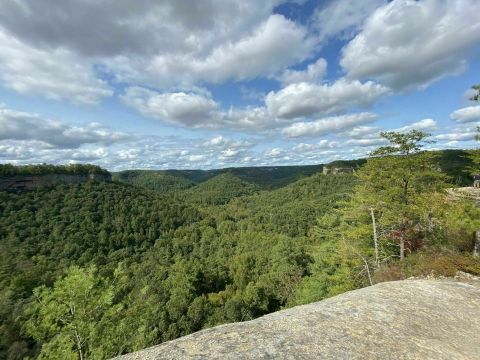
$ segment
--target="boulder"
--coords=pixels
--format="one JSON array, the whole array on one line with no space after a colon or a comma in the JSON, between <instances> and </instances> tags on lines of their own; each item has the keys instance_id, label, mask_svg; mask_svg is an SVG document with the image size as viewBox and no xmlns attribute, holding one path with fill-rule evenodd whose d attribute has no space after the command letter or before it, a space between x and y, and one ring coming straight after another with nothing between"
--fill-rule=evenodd
<instances>
[{"instance_id":1,"label":"boulder","mask_svg":"<svg viewBox=\"0 0 480 360\"><path fill-rule=\"evenodd\" d=\"M224 325L208 329L134 353L118 357L119 360L154 359L384 359L480 359L480 285L478 281L463 282L452 279L434 280L422 280L418 279L382 283L369 287L345 293L326 300L273 313L251 321Z\"/></svg>"}]
</instances>

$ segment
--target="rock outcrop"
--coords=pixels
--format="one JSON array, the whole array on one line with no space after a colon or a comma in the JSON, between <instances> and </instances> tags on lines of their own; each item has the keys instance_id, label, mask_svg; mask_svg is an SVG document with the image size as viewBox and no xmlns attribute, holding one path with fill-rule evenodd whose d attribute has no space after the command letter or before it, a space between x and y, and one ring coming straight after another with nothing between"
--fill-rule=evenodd
<instances>
[{"instance_id":1,"label":"rock outcrop","mask_svg":"<svg viewBox=\"0 0 480 360\"><path fill-rule=\"evenodd\" d=\"M7 190L18 189L29 190L46 187L49 187L61 184L70 184L81 183L89 181L111 181L111 174L45 174L43 175L20 175L3 178L0 178L0 190Z\"/></svg>"},{"instance_id":2,"label":"rock outcrop","mask_svg":"<svg viewBox=\"0 0 480 360\"><path fill-rule=\"evenodd\" d=\"M378 284L374 286L346 293L323 301L278 312L247 322L224 325L208 329L138 352L121 356L117 360L156 359L435 359L480 359L480 285L478 281L466 282L451 280L408 280Z\"/></svg>"}]
</instances>

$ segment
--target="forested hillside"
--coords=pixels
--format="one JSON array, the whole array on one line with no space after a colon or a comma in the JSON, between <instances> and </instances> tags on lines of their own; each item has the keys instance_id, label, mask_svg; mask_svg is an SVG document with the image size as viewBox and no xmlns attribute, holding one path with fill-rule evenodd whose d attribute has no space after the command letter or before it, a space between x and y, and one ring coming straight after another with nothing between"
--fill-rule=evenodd
<instances>
[{"instance_id":1,"label":"forested hillside","mask_svg":"<svg viewBox=\"0 0 480 360\"><path fill-rule=\"evenodd\" d=\"M233 168L206 170L161 170L157 171L153 170L130 170L114 173L113 178L118 181L145 187L154 190L168 191L170 189L186 188L194 184L199 184L219 175L226 174L232 175L244 181L258 186L259 188L268 190L282 187L302 178L310 176L322 171L324 165L308 165L304 166L286 166L264 167L253 167ZM357 161L339 161L331 164L335 166L351 166L357 168L363 161L359 160Z\"/></svg>"},{"instance_id":2,"label":"forested hillside","mask_svg":"<svg viewBox=\"0 0 480 360\"><path fill-rule=\"evenodd\" d=\"M268 190L280 188L301 179L315 174L322 171L325 166L332 168L350 168L357 169L365 163L365 159L346 161L335 161L326 165L287 166L230 168L209 170L129 170L113 173L113 180L138 186L164 193L176 193L202 183L222 174L230 174L248 183L256 185L259 189ZM471 175L469 171L472 164L468 151L460 150L444 150L435 152L438 156L435 161L442 170L450 176L450 181L458 185L471 184Z\"/></svg>"},{"instance_id":3,"label":"forested hillside","mask_svg":"<svg viewBox=\"0 0 480 360\"><path fill-rule=\"evenodd\" d=\"M268 179L265 170L224 171L208 177L189 171L190 178L163 172L124 172L113 182L75 184L26 191L14 190L0 192L0 358L73 358L101 359L136 350L222 323L247 320L293 305L315 301L352 289L387 280L430 274L452 275L458 270L480 274L480 262L471 256L473 231L480 228L480 214L474 203L453 201L443 192L444 188L468 182L478 154L474 152L453 152L431 153L415 151L407 156L384 154L371 158L354 174L323 175L319 172L310 176L295 174L272 179L272 190L261 184ZM278 184L297 176L302 178L283 186ZM409 184L406 192L403 185L406 178Z\"/></svg>"},{"instance_id":4,"label":"forested hillside","mask_svg":"<svg viewBox=\"0 0 480 360\"><path fill-rule=\"evenodd\" d=\"M44 350L46 355L68 338L68 328L56 323L45 323L35 301L46 296L38 286L56 287L75 292L77 283L112 295L105 300L105 311L77 321L93 323L88 344L90 356L104 357L138 349L180 336L205 327L226 322L246 320L279 309L291 300L297 282L309 272L308 265L313 259L307 252L309 223L335 205L335 201L350 191L355 178L350 175L330 176L316 175L275 191L260 193L257 187L230 174L223 174L199 185L197 191L184 193L182 201L134 186L115 183L89 183L30 191L0 192L1 280L2 306L1 321L2 357L15 358L38 354L40 344L50 344ZM67 274L67 283L54 282ZM219 206L238 195L238 200ZM103 336L96 340L94 335L101 331ZM50 299L57 308L59 299ZM49 330L53 325L57 331Z\"/></svg>"}]
</instances>

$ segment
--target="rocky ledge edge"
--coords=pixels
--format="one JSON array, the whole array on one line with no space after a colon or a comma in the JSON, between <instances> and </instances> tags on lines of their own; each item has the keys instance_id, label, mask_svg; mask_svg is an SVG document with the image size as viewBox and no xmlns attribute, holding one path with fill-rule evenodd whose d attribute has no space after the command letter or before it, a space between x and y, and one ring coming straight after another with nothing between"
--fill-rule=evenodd
<instances>
[{"instance_id":1,"label":"rocky ledge edge","mask_svg":"<svg viewBox=\"0 0 480 360\"><path fill-rule=\"evenodd\" d=\"M208 329L137 352L121 356L116 360L199 359L435 359L480 359L480 280L471 277L466 281L458 279L416 279L388 282L349 292L318 302L273 313L251 321L224 325Z\"/></svg>"}]
</instances>

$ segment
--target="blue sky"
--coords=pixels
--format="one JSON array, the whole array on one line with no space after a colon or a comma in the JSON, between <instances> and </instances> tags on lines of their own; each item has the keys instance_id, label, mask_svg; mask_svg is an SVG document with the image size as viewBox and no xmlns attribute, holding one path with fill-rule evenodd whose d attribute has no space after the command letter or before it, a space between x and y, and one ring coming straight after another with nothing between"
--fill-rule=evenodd
<instances>
[{"instance_id":1,"label":"blue sky","mask_svg":"<svg viewBox=\"0 0 480 360\"><path fill-rule=\"evenodd\" d=\"M431 148L470 148L475 146L474 135L480 120L480 105L469 101L471 84L480 83L480 2L475 0L334 0L259 1L207 0L195 2L184 0L100 0L95 2L84 0L5 0L0 3L0 161L20 164L89 162L114 170L130 169L211 168L238 166L312 164L362 157L384 142L379 135L382 130L406 131L416 128L429 132L436 141Z\"/></svg>"}]
</instances>

